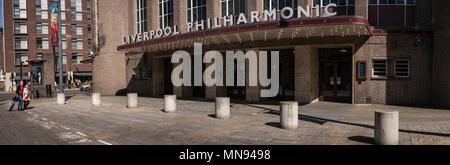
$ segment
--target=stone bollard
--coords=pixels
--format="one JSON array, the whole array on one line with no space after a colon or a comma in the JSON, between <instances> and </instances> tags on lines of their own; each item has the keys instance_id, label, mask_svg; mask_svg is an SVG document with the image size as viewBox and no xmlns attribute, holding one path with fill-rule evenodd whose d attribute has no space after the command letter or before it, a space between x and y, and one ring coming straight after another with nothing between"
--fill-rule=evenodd
<instances>
[{"instance_id":1,"label":"stone bollard","mask_svg":"<svg viewBox=\"0 0 450 165\"><path fill-rule=\"evenodd\" d=\"M128 93L127 96L128 100L127 105L128 108L137 108L138 106L138 94L136 93Z\"/></svg>"},{"instance_id":2,"label":"stone bollard","mask_svg":"<svg viewBox=\"0 0 450 165\"><path fill-rule=\"evenodd\" d=\"M92 96L92 105L98 106L101 105L101 93L93 93Z\"/></svg>"},{"instance_id":3,"label":"stone bollard","mask_svg":"<svg viewBox=\"0 0 450 165\"><path fill-rule=\"evenodd\" d=\"M164 98L165 106L164 111L167 113L175 112L176 110L176 102L177 98L176 97L178 96L174 95L165 95Z\"/></svg>"},{"instance_id":4,"label":"stone bollard","mask_svg":"<svg viewBox=\"0 0 450 165\"><path fill-rule=\"evenodd\" d=\"M64 105L65 103L65 94L63 93L57 93L57 103L60 105Z\"/></svg>"},{"instance_id":5,"label":"stone bollard","mask_svg":"<svg viewBox=\"0 0 450 165\"><path fill-rule=\"evenodd\" d=\"M399 133L399 112L397 111L376 111L375 114L375 140L376 144L381 145L398 145Z\"/></svg>"},{"instance_id":6,"label":"stone bollard","mask_svg":"<svg viewBox=\"0 0 450 165\"><path fill-rule=\"evenodd\" d=\"M292 101L288 101L284 102L280 102L280 112L281 110L280 118L280 123L282 128L285 129L297 129L298 127L298 102Z\"/></svg>"},{"instance_id":7,"label":"stone bollard","mask_svg":"<svg viewBox=\"0 0 450 165\"><path fill-rule=\"evenodd\" d=\"M216 99L215 108L216 118L221 119L229 119L230 117L230 98L228 97L217 97Z\"/></svg>"}]
</instances>

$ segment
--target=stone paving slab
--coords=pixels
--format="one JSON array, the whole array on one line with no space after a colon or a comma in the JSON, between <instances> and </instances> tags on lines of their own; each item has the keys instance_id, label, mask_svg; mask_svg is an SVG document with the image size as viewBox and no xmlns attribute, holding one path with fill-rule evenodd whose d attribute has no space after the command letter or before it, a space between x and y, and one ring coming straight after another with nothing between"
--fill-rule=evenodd
<instances>
[{"instance_id":1,"label":"stone paving slab","mask_svg":"<svg viewBox=\"0 0 450 165\"><path fill-rule=\"evenodd\" d=\"M220 144L229 145L336 145L354 144L361 145L373 144L373 112L379 109L400 110L400 126L399 143L403 145L419 145L423 144L440 145L450 145L450 110L445 110L377 105L355 105L323 102L299 107L299 128L295 130L282 130L279 125L279 105L273 105L232 103L230 120L221 120L213 118L215 102L208 102L188 100L177 100L177 113L163 113L164 101L160 98L139 98L139 107L134 109L126 108L127 97L102 97L102 106L91 106L91 97L83 96L75 96L66 101L66 105L56 105L56 98L49 98L34 100L30 106L34 107L26 112L12 112L0 111L0 144L59 144L82 145L140 145L145 144L154 145L165 144L174 145L178 144L191 145L199 144L214 145ZM6 108L4 103L2 108Z\"/></svg>"}]
</instances>

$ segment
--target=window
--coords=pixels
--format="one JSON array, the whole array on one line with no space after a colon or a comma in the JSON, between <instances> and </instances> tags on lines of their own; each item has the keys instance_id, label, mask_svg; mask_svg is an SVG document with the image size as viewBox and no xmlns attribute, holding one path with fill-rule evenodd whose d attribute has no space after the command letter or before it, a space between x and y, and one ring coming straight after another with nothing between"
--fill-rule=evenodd
<instances>
[{"instance_id":1,"label":"window","mask_svg":"<svg viewBox=\"0 0 450 165\"><path fill-rule=\"evenodd\" d=\"M66 12L65 11L61 11L61 20L66 20Z\"/></svg>"},{"instance_id":2,"label":"window","mask_svg":"<svg viewBox=\"0 0 450 165\"><path fill-rule=\"evenodd\" d=\"M14 22L14 33L17 34L27 34L27 23L25 22Z\"/></svg>"},{"instance_id":3,"label":"window","mask_svg":"<svg viewBox=\"0 0 450 165\"><path fill-rule=\"evenodd\" d=\"M173 26L173 0L159 0L159 12L160 28L170 27Z\"/></svg>"},{"instance_id":4,"label":"window","mask_svg":"<svg viewBox=\"0 0 450 165\"><path fill-rule=\"evenodd\" d=\"M67 40L68 39L64 38L62 40L62 48L63 50L67 49Z\"/></svg>"},{"instance_id":5,"label":"window","mask_svg":"<svg viewBox=\"0 0 450 165\"><path fill-rule=\"evenodd\" d=\"M380 59L374 59L373 62L373 77L387 77L387 60L383 59L382 60Z\"/></svg>"},{"instance_id":6,"label":"window","mask_svg":"<svg viewBox=\"0 0 450 165\"><path fill-rule=\"evenodd\" d=\"M243 13L247 14L247 0L221 0L222 13L222 17L226 16L230 16L232 15L237 16L241 13Z\"/></svg>"},{"instance_id":7,"label":"window","mask_svg":"<svg viewBox=\"0 0 450 165\"><path fill-rule=\"evenodd\" d=\"M92 50L92 39L88 39L87 43L88 41L87 45L88 43L88 49L91 50Z\"/></svg>"},{"instance_id":8,"label":"window","mask_svg":"<svg viewBox=\"0 0 450 165\"><path fill-rule=\"evenodd\" d=\"M292 7L290 8L296 9L297 7L297 0L264 0L263 6L264 8L264 10L268 10L275 9L280 10L284 8L285 7Z\"/></svg>"},{"instance_id":9,"label":"window","mask_svg":"<svg viewBox=\"0 0 450 165\"><path fill-rule=\"evenodd\" d=\"M78 21L82 21L82 0L71 0L71 19L74 20Z\"/></svg>"},{"instance_id":10,"label":"window","mask_svg":"<svg viewBox=\"0 0 450 165\"><path fill-rule=\"evenodd\" d=\"M136 7L137 15L137 31L138 33L142 33L146 31L147 31L147 1L145 0L136 0L137 9ZM161 14L161 11L160 12Z\"/></svg>"},{"instance_id":11,"label":"window","mask_svg":"<svg viewBox=\"0 0 450 165\"><path fill-rule=\"evenodd\" d=\"M20 66L21 62L23 62L23 65L28 65L28 54L24 53L16 53L15 56L15 64L16 66Z\"/></svg>"},{"instance_id":12,"label":"window","mask_svg":"<svg viewBox=\"0 0 450 165\"><path fill-rule=\"evenodd\" d=\"M37 56L38 61L39 60L43 59L43 54L42 53L38 53Z\"/></svg>"},{"instance_id":13,"label":"window","mask_svg":"<svg viewBox=\"0 0 450 165\"><path fill-rule=\"evenodd\" d=\"M397 29L402 28L415 27L415 0L370 0L369 5L368 12L369 22L372 26L384 28L391 28Z\"/></svg>"},{"instance_id":14,"label":"window","mask_svg":"<svg viewBox=\"0 0 450 165\"><path fill-rule=\"evenodd\" d=\"M42 64L38 65L33 65L31 68L31 74L33 85L43 85L42 81L43 79L42 80L43 73L42 75L43 68Z\"/></svg>"},{"instance_id":15,"label":"window","mask_svg":"<svg viewBox=\"0 0 450 165\"><path fill-rule=\"evenodd\" d=\"M188 22L198 22L202 20L206 20L206 0L187 0L187 10Z\"/></svg>"},{"instance_id":16,"label":"window","mask_svg":"<svg viewBox=\"0 0 450 165\"><path fill-rule=\"evenodd\" d=\"M81 39L72 38L72 49L75 50L82 50L83 48L83 40Z\"/></svg>"},{"instance_id":17,"label":"window","mask_svg":"<svg viewBox=\"0 0 450 165\"><path fill-rule=\"evenodd\" d=\"M25 37L15 37L15 49L17 50L24 49L28 49L27 40L27 38Z\"/></svg>"},{"instance_id":18,"label":"window","mask_svg":"<svg viewBox=\"0 0 450 165\"><path fill-rule=\"evenodd\" d=\"M92 29L91 25L88 25L87 27L88 35L91 36L92 36Z\"/></svg>"},{"instance_id":19,"label":"window","mask_svg":"<svg viewBox=\"0 0 450 165\"><path fill-rule=\"evenodd\" d=\"M409 60L405 59L399 59L395 60L395 77L409 77Z\"/></svg>"},{"instance_id":20,"label":"window","mask_svg":"<svg viewBox=\"0 0 450 165\"><path fill-rule=\"evenodd\" d=\"M67 64L67 54L63 53L63 64ZM59 55L57 52L55 55L55 60L59 65Z\"/></svg>"},{"instance_id":21,"label":"window","mask_svg":"<svg viewBox=\"0 0 450 165\"><path fill-rule=\"evenodd\" d=\"M36 26L37 34L48 34L48 32L49 28L48 23L36 23Z\"/></svg>"},{"instance_id":22,"label":"window","mask_svg":"<svg viewBox=\"0 0 450 165\"><path fill-rule=\"evenodd\" d=\"M343 15L355 15L355 0L313 0L313 4L316 5L320 5L324 10L324 6L329 5L327 4L333 3L337 5L336 8L333 8L337 13L338 16ZM315 10L314 8L313 10Z\"/></svg>"},{"instance_id":23,"label":"window","mask_svg":"<svg viewBox=\"0 0 450 165\"><path fill-rule=\"evenodd\" d=\"M90 21L92 17L91 14L92 14L91 11L91 0L88 0L86 1L87 5L87 20L89 20Z\"/></svg>"},{"instance_id":24,"label":"window","mask_svg":"<svg viewBox=\"0 0 450 165\"><path fill-rule=\"evenodd\" d=\"M46 0L35 0L36 14L37 19L48 19L48 1Z\"/></svg>"},{"instance_id":25,"label":"window","mask_svg":"<svg viewBox=\"0 0 450 165\"><path fill-rule=\"evenodd\" d=\"M66 24L61 24L61 31L62 35L65 35L66 33Z\"/></svg>"},{"instance_id":26,"label":"window","mask_svg":"<svg viewBox=\"0 0 450 165\"><path fill-rule=\"evenodd\" d=\"M47 38L37 38L36 41L37 49L49 49L49 39Z\"/></svg>"},{"instance_id":27,"label":"window","mask_svg":"<svg viewBox=\"0 0 450 165\"><path fill-rule=\"evenodd\" d=\"M83 25L79 24L72 24L71 27L71 34L74 35L83 35Z\"/></svg>"},{"instance_id":28,"label":"window","mask_svg":"<svg viewBox=\"0 0 450 165\"><path fill-rule=\"evenodd\" d=\"M72 53L72 64L81 64L81 62L83 59L83 54L80 54Z\"/></svg>"},{"instance_id":29,"label":"window","mask_svg":"<svg viewBox=\"0 0 450 165\"><path fill-rule=\"evenodd\" d=\"M13 4L14 8L14 10L13 17L17 19L26 19L27 17L27 11L26 0L14 0Z\"/></svg>"}]
</instances>

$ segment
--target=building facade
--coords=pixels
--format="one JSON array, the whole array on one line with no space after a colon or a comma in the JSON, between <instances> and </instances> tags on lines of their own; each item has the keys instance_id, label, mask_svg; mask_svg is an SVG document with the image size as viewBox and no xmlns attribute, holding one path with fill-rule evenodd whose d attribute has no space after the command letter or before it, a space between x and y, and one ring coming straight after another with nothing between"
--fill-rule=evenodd
<instances>
[{"instance_id":1,"label":"building facade","mask_svg":"<svg viewBox=\"0 0 450 165\"><path fill-rule=\"evenodd\" d=\"M54 86L55 78L57 81L58 64L58 47L52 47L51 12L50 6L55 2L49 0L3 0L3 7L4 33L5 48L5 52L2 58L1 68L7 79L5 89L7 91L11 91L16 81L22 79L28 82L32 82L35 88L44 88L45 84ZM61 20L62 46L64 80L67 86L76 79L85 81L92 80L92 64L82 63L87 60L90 53L95 49L94 39L95 41L94 0L61 0ZM22 62L22 76L20 76L20 66Z\"/></svg>"},{"instance_id":2,"label":"building facade","mask_svg":"<svg viewBox=\"0 0 450 165\"><path fill-rule=\"evenodd\" d=\"M445 64L448 60L449 51L439 51L439 55L433 54L434 50L448 50L448 20L435 18L448 13L449 4L436 5L435 1L423 0L219 0L215 1L201 0L98 0L99 14L99 53L94 62L94 76L95 90L106 95L119 95L129 92L136 92L143 96L161 96L165 94L174 94L182 98L194 97L211 99L222 96L253 102L279 100L295 100L304 104L320 101L332 101L359 104L421 105L432 105L438 107L449 107L449 77ZM185 50L194 55L194 43L202 43L202 54L211 50L219 51L223 55L228 51L279 51L280 87L279 94L273 98L260 97L262 85L248 86L248 73L246 73L246 86L191 86L173 87L170 74L177 65L171 63L171 55L178 50ZM252 67L247 59L246 68ZM211 64L204 63L203 70ZM434 37L438 33L440 38Z\"/></svg>"}]
</instances>

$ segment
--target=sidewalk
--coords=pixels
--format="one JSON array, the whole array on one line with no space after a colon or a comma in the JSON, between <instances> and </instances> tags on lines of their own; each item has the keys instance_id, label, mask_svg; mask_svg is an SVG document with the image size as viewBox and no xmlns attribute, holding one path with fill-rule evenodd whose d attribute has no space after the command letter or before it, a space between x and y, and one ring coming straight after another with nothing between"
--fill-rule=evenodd
<instances>
[{"instance_id":1,"label":"sidewalk","mask_svg":"<svg viewBox=\"0 0 450 165\"><path fill-rule=\"evenodd\" d=\"M183 100L177 100L177 112L172 114L163 113L164 100L160 98L139 98L139 108L133 109L126 109L127 97L102 97L102 106L91 106L91 97L83 96L74 96L68 100L66 105L56 105L56 98L34 100L28 112L0 112L0 120L9 120L2 118L17 116L21 121L44 130L37 133L33 131L26 132L16 128L14 134L4 131L0 132L0 144L9 144L12 136L19 136L22 141L17 141L17 145L30 143L35 144L121 144L181 144L185 145L210 144L241 145L239 144L262 145L274 144L279 145L318 145L373 144L373 111L379 109L388 109L400 111L400 144L409 145L423 145L450 144L450 110L443 110L377 105L356 105L332 103L318 103L299 107L299 128L295 130L284 130L279 128L279 106L275 105L240 104L232 104L231 111L232 118L228 120L219 120L212 117L214 113L214 102L207 102ZM48 140L40 141L41 137Z\"/></svg>"}]
</instances>

